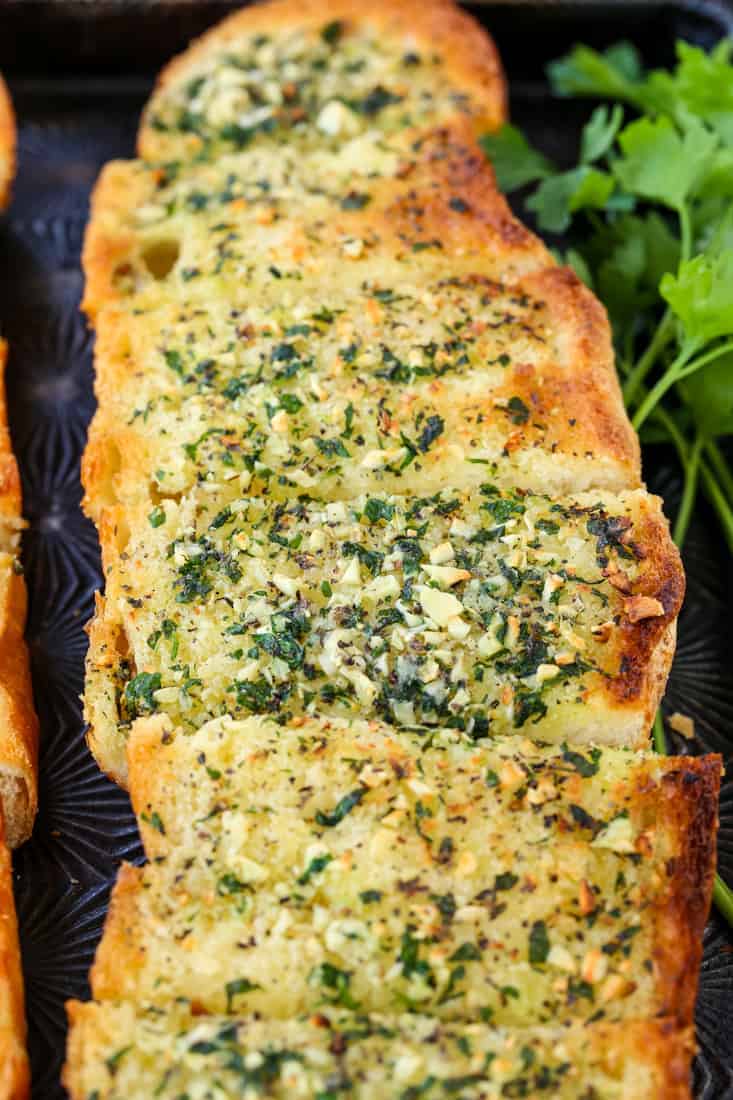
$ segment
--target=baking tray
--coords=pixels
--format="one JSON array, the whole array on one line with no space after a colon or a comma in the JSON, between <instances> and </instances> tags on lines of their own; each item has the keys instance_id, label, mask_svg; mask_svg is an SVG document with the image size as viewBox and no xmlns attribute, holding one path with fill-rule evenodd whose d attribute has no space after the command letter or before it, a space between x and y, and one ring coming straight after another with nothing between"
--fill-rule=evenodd
<instances>
[{"instance_id":1,"label":"baking tray","mask_svg":"<svg viewBox=\"0 0 733 1100\"><path fill-rule=\"evenodd\" d=\"M28 629L36 701L42 725L40 811L32 840L15 854L14 867L26 984L34 1100L59 1100L65 1032L64 1000L88 995L87 973L101 929L110 887L121 859L141 860L139 840L127 797L100 774L86 747L79 698L83 683L84 631L101 578L97 535L80 510L79 461L93 408L91 340L78 308L82 285L79 257L90 189L104 161L132 154L137 120L156 69L192 35L236 5L221 2L67 3L13 0L0 5L0 63L10 80L20 121L19 170L13 205L0 228L0 323L11 344L8 383L11 429L21 471L28 526L22 549L30 599ZM637 44L650 64L667 63L677 34L708 47L733 29L733 12L722 3L533 2L506 1L472 7L495 35L509 75L514 119L550 154L570 160L587 105L551 100L541 79L546 62L580 40L603 46L624 36ZM679 625L679 646L664 708L692 715L697 732L694 744L673 743L677 750L733 753L733 679L731 675L733 588L730 558L713 517L702 504L684 549L689 591ZM695 1066L695 1095L706 1100L733 1100L733 934L714 913L706 931L697 1020L700 1053ZM646 450L645 473L652 489L663 494L672 515L680 492L679 477L664 448ZM723 786L719 858L722 873L733 883L733 778Z\"/></svg>"}]
</instances>

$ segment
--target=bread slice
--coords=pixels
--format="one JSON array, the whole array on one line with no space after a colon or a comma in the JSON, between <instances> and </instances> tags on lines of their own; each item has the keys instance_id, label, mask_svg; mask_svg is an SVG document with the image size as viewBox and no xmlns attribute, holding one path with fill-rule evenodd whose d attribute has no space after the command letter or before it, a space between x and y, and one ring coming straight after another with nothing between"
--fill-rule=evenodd
<instances>
[{"instance_id":1,"label":"bread slice","mask_svg":"<svg viewBox=\"0 0 733 1100\"><path fill-rule=\"evenodd\" d=\"M10 190L15 173L16 145L16 128L12 102L6 85L0 75L0 210L6 206L10 198Z\"/></svg>"},{"instance_id":2,"label":"bread slice","mask_svg":"<svg viewBox=\"0 0 733 1100\"><path fill-rule=\"evenodd\" d=\"M497 1030L477 1021L446 1025L421 1015L365 1017L328 1009L307 1018L268 1022L251 1017L195 1017L182 1008L135 1010L134 1006L69 1003L72 1028L64 1079L72 1100L140 1100L208 1096L215 1082L217 1100L264 1094L277 1100L302 1100L343 1094L354 1100L434 1100L455 1094L467 1100L553 1095L558 1100L656 1100L689 1100L688 1065L692 1041L689 1033L673 1031L665 1022L633 1021L622 1026L599 1023L566 1029L557 1026L523 1031Z\"/></svg>"},{"instance_id":3,"label":"bread slice","mask_svg":"<svg viewBox=\"0 0 733 1100\"><path fill-rule=\"evenodd\" d=\"M23 636L25 627L27 598L19 556L21 531L24 525L21 516L21 486L7 423L4 376L8 350L7 344L0 335L0 806L4 812L6 841L14 848L30 837L37 806L37 766L38 724L34 710L28 656ZM15 121L7 89L0 77L0 209L9 200L11 184L15 169Z\"/></svg>"},{"instance_id":4,"label":"bread slice","mask_svg":"<svg viewBox=\"0 0 733 1100\"><path fill-rule=\"evenodd\" d=\"M245 148L254 142L307 150L314 141L334 144L378 126L387 132L409 132L458 115L466 117L479 133L499 126L507 113L505 83L494 43L475 20L444 0L378 0L366 9L354 0L307 0L296 4L289 0L244 9L221 23L165 68L144 114L139 136L139 155L154 162L219 156L224 150Z\"/></svg>"},{"instance_id":5,"label":"bread slice","mask_svg":"<svg viewBox=\"0 0 733 1100\"><path fill-rule=\"evenodd\" d=\"M398 726L454 726L476 738L516 732L551 742L642 745L664 687L683 590L681 567L657 499L640 490L620 495L594 493L559 499L504 490L486 481L476 495L445 491L432 497L378 495L328 503L305 499L276 506L265 497L222 497L202 487L180 500L105 511L100 532L105 550L106 592L90 630L86 698L91 744L104 770L125 782L124 744L133 718L158 711L190 730L218 714L329 715L380 717Z\"/></svg>"},{"instance_id":6,"label":"bread slice","mask_svg":"<svg viewBox=\"0 0 733 1100\"><path fill-rule=\"evenodd\" d=\"M2 811L0 806L0 1100L26 1100L30 1091L30 1076L25 1044L24 999L16 916L13 897L11 860L4 833Z\"/></svg>"},{"instance_id":7,"label":"bread slice","mask_svg":"<svg viewBox=\"0 0 733 1100\"><path fill-rule=\"evenodd\" d=\"M453 125L425 131L403 151L397 149L377 131L371 145L338 155L320 150L305 156L258 147L211 163L161 167L133 161L111 162L102 172L94 193L83 257L87 280L83 305L92 318L113 301L128 302L134 309L172 299L208 301L215 289L224 289L232 304L251 302L253 290L266 299L290 298L304 288L292 284L325 276L323 292L361 283L370 272L396 278L403 265L422 271L454 267L457 275L473 264L487 276L507 280L552 264L549 254L539 240L513 218L503 197L497 192L492 169L464 126ZM330 268L337 263L340 279Z\"/></svg>"},{"instance_id":8,"label":"bread slice","mask_svg":"<svg viewBox=\"0 0 733 1100\"><path fill-rule=\"evenodd\" d=\"M424 1011L444 1020L482 1018L513 1026L572 1019L671 1016L687 1027L692 1015L701 935L712 883L719 759L667 759L615 749L574 750L503 739L475 743L457 732L407 733L364 721L295 721L282 728L271 721L218 719L189 736L158 717L137 723L130 748L132 796L151 863L144 868L123 867L90 979L96 1000L168 1003L182 997L197 1011L256 1013L282 1019L333 1003L365 1012Z\"/></svg>"}]
</instances>

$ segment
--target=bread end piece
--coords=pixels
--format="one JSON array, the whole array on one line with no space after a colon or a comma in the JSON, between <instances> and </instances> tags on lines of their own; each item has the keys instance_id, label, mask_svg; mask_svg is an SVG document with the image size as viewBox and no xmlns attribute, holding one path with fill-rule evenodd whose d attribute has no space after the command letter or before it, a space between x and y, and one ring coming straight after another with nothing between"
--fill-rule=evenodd
<instances>
[{"instance_id":1,"label":"bread end piece","mask_svg":"<svg viewBox=\"0 0 733 1100\"><path fill-rule=\"evenodd\" d=\"M3 376L8 346L0 339L0 801L4 806L6 840L13 849L30 837L37 807L37 775L38 723L34 708L28 654L23 635L26 621L27 595L24 579L16 569L19 534L22 527L20 481L7 426Z\"/></svg>"},{"instance_id":2,"label":"bread end piece","mask_svg":"<svg viewBox=\"0 0 733 1100\"><path fill-rule=\"evenodd\" d=\"M0 1100L27 1100L30 1088L30 1074L25 1045L24 999L17 926L12 886L10 853L5 843L2 815L0 810Z\"/></svg>"},{"instance_id":3,"label":"bread end piece","mask_svg":"<svg viewBox=\"0 0 733 1100\"><path fill-rule=\"evenodd\" d=\"M16 125L12 104L7 86L0 76L0 211L10 202L10 188L15 175L16 161Z\"/></svg>"}]
</instances>

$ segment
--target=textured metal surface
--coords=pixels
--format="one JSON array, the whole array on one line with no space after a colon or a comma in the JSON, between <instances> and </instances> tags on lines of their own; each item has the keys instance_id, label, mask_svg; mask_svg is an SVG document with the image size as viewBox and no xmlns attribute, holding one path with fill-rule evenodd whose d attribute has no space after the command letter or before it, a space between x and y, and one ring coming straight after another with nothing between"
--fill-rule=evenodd
<instances>
[{"instance_id":1,"label":"textured metal surface","mask_svg":"<svg viewBox=\"0 0 733 1100\"><path fill-rule=\"evenodd\" d=\"M101 576L96 533L80 512L79 462L87 424L93 411L91 341L78 310L81 287L79 254L90 188L101 165L110 157L131 155L137 117L149 89L148 80L124 77L47 81L16 80L13 89L21 125L20 167L15 200L0 230L0 322L12 345L8 379L12 432L22 474L29 529L24 539L24 558L30 594L29 636L37 703L43 727L40 812L33 838L15 857L15 881L22 936L34 1078L34 1100L58 1100L65 1025L64 999L85 994L87 972L103 921L109 889L120 860L141 858L137 833L127 798L99 773L85 746L78 696L82 686L86 623ZM730 673L733 613L731 563L712 516L702 509L694 522L685 556L689 584L667 706L694 716L698 738L691 751L715 750L733 756L733 685ZM707 929L698 1012L699 1057L695 1071L696 1095L705 1100L733 1100L733 936L715 915ZM575 104L554 105L536 85L521 79L513 82L513 114L549 152L569 156L585 109ZM680 487L663 451L650 450L645 457L647 478L673 511ZM733 780L724 787L721 809L720 860L724 875L733 882ZM499 36L510 76L526 76L526 62ZM566 48L577 35L574 27L564 38L558 29L551 47ZM711 26L705 21L688 29L708 40ZM617 25L616 36L629 35L629 26Z\"/></svg>"}]
</instances>

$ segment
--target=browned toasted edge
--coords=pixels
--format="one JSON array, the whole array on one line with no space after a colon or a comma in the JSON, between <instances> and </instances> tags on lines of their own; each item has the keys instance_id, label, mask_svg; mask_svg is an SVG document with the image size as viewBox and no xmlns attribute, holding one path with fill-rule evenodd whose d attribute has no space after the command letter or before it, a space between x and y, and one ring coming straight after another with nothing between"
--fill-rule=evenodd
<instances>
[{"instance_id":1,"label":"browned toasted edge","mask_svg":"<svg viewBox=\"0 0 733 1100\"><path fill-rule=\"evenodd\" d=\"M24 997L17 924L12 885L12 873L10 853L4 838L2 811L0 809L0 1100L27 1100L30 1088L30 1071L25 1047L26 1029L24 1010Z\"/></svg>"},{"instance_id":2,"label":"browned toasted edge","mask_svg":"<svg viewBox=\"0 0 733 1100\"><path fill-rule=\"evenodd\" d=\"M179 79L185 80L189 68L239 35L265 31L269 33L281 27L311 29L335 20L374 26L383 37L408 34L432 49L439 49L456 81L475 95L482 110L473 118L477 134L498 128L506 120L508 99L506 83L499 55L493 40L480 23L451 0L376 0L366 8L357 0L271 0L245 7L233 13L194 41L189 48L166 65L159 75L154 91L143 113L138 134L138 154L144 158L156 160L156 133L147 123L154 113L157 95ZM191 144L194 153L199 143L194 134Z\"/></svg>"},{"instance_id":3,"label":"browned toasted edge","mask_svg":"<svg viewBox=\"0 0 733 1100\"><path fill-rule=\"evenodd\" d=\"M677 850L667 861L668 889L656 904L654 957L656 985L663 1014L675 1020L682 1029L692 1028L702 952L702 936L710 909L716 864L716 838L718 822L718 801L723 761L717 753L700 757L665 757L657 798L662 800L657 812L668 825Z\"/></svg>"},{"instance_id":4,"label":"browned toasted edge","mask_svg":"<svg viewBox=\"0 0 733 1100\"><path fill-rule=\"evenodd\" d=\"M5 165L0 164L0 211L10 202L11 186L15 175L16 161L16 126L14 113L10 96L7 86L0 75L0 153L5 161Z\"/></svg>"},{"instance_id":5,"label":"browned toasted edge","mask_svg":"<svg viewBox=\"0 0 733 1100\"><path fill-rule=\"evenodd\" d=\"M641 554L638 577L623 600L624 612L618 625L621 635L619 650L620 662L618 675L604 681L613 705L618 707L637 706L643 701L642 728L648 732L665 690L675 648L677 618L683 602L685 590L685 576L679 551L671 539L668 522L663 512L660 498L648 496L641 517L631 530L631 542ZM656 612L638 620L639 602L647 598L657 604ZM617 583L623 584L623 578L617 578Z\"/></svg>"},{"instance_id":6,"label":"browned toasted edge","mask_svg":"<svg viewBox=\"0 0 733 1100\"><path fill-rule=\"evenodd\" d=\"M630 1063L648 1067L652 1077L652 1088L646 1095L652 1100L691 1100L691 1062L695 1052L694 1030L690 1027L680 1029L671 1019L649 1021L634 1021L609 1027L610 1035L616 1035L618 1056ZM600 1025L594 1039L606 1050L609 1032ZM624 1100L636 1100L631 1094Z\"/></svg>"},{"instance_id":7,"label":"browned toasted edge","mask_svg":"<svg viewBox=\"0 0 733 1100\"><path fill-rule=\"evenodd\" d=\"M112 891L102 936L97 947L93 964L90 971L90 985L93 998L97 1000L107 1000L130 999L127 987L134 991L136 980L136 971L143 967L146 954L146 945L138 935L139 919L138 911L143 873L143 868L122 862Z\"/></svg>"},{"instance_id":8,"label":"browned toasted edge","mask_svg":"<svg viewBox=\"0 0 733 1100\"><path fill-rule=\"evenodd\" d=\"M6 836L11 847L16 847L30 836L37 807L37 779L38 723L34 708L28 653L24 638L27 603L26 585L22 575L12 570L7 579L5 607L0 607L0 798L4 807ZM8 346L0 339L0 520L17 530L20 526L21 502L20 481L7 425L4 374Z\"/></svg>"}]
</instances>

